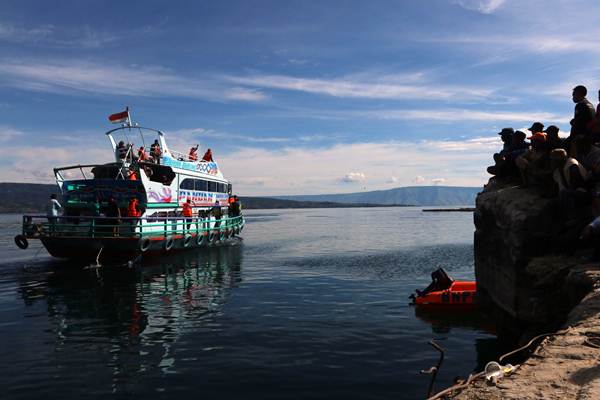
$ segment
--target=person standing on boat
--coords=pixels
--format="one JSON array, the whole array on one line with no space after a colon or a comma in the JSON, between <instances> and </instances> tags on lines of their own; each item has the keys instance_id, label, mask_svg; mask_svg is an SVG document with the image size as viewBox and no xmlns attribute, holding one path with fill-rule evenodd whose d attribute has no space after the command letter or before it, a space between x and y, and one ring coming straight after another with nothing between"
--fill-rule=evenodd
<instances>
[{"instance_id":1,"label":"person standing on boat","mask_svg":"<svg viewBox=\"0 0 600 400\"><path fill-rule=\"evenodd\" d=\"M218 228L220 226L222 215L222 210L219 201L216 201L214 206L211 208L210 213L214 216L215 220L215 223L214 228Z\"/></svg>"},{"instance_id":2,"label":"person standing on boat","mask_svg":"<svg viewBox=\"0 0 600 400\"><path fill-rule=\"evenodd\" d=\"M190 230L192 221L193 213L191 202L191 199L188 197L185 203L183 203L182 208L182 214L184 218L187 223L187 230Z\"/></svg>"},{"instance_id":3,"label":"person standing on boat","mask_svg":"<svg viewBox=\"0 0 600 400\"><path fill-rule=\"evenodd\" d=\"M139 150L138 148L138 160L141 161L149 161L149 159L150 159L143 146L140 146Z\"/></svg>"},{"instance_id":4,"label":"person standing on boat","mask_svg":"<svg viewBox=\"0 0 600 400\"><path fill-rule=\"evenodd\" d=\"M115 198L111 196L108 201L108 205L106 211L106 216L110 218L109 224L113 226L113 236L119 236L119 226L121 222L121 212L117 202L116 202Z\"/></svg>"},{"instance_id":5,"label":"person standing on boat","mask_svg":"<svg viewBox=\"0 0 600 400\"><path fill-rule=\"evenodd\" d=\"M155 139L154 143L151 146L151 155L153 158L155 163L160 164L160 158L162 154L162 153L158 139Z\"/></svg>"},{"instance_id":6,"label":"person standing on boat","mask_svg":"<svg viewBox=\"0 0 600 400\"><path fill-rule=\"evenodd\" d=\"M46 208L47 217L49 222L51 226L51 230L54 230L54 226L58 219L59 212L62 208L61 204L58 202L56 194L51 194L48 202Z\"/></svg>"},{"instance_id":7,"label":"person standing on boat","mask_svg":"<svg viewBox=\"0 0 600 400\"><path fill-rule=\"evenodd\" d=\"M197 151L199 147L198 143L195 147L191 147L189 152L188 159L191 161L197 161L198 158Z\"/></svg>"}]
</instances>

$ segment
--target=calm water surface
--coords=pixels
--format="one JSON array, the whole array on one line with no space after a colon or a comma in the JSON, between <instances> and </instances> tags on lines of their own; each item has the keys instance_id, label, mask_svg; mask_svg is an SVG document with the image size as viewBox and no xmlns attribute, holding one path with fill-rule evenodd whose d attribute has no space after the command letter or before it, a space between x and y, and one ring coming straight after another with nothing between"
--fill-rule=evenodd
<instances>
[{"instance_id":1,"label":"calm water surface","mask_svg":"<svg viewBox=\"0 0 600 400\"><path fill-rule=\"evenodd\" d=\"M456 278L473 279L472 213L423 213L419 208L384 208L380 209L332 209L247 211L247 226L241 239L231 246L207 249L145 261L141 272L119 268L86 269L52 259L34 242L26 252L16 248L11 240L19 230L20 216L0 214L0 383L3 399L55 398L72 399L105 397L164 399L187 395L204 398L235 399L424 399L430 376L418 374L436 363L438 355L426 342L433 337L448 351L436 385L439 389L451 384L454 377L467 374L497 355L493 331L480 316L426 314L408 305L407 295L429 283L429 272L442 265Z\"/></svg>"}]
</instances>

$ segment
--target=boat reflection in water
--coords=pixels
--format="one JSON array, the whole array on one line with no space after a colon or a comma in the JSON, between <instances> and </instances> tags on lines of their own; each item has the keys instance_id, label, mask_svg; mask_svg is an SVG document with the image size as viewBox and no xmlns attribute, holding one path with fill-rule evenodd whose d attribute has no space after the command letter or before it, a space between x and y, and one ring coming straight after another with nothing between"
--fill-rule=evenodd
<instances>
[{"instance_id":1,"label":"boat reflection in water","mask_svg":"<svg viewBox=\"0 0 600 400\"><path fill-rule=\"evenodd\" d=\"M28 332L37 332L35 337L27 338L27 350L18 350L41 357L37 373L16 375L9 389L15 397L23 394L23 388L29 393L37 387L50 394L63 394L65 387L71 387L73 399L85 394L129 393L145 388L152 391L162 390L157 380L176 369L175 361L187 360L182 353L182 349L194 349L198 340L207 342L230 292L241 282L243 246L239 243L231 246L218 246L197 252L184 252L150 263L146 261L141 269L103 268L97 271L73 268L64 264L26 272L20 278L20 293L30 311L23 323L33 325L39 329L28 328ZM15 361L29 365L21 353ZM203 344L201 350L209 346Z\"/></svg>"}]
</instances>

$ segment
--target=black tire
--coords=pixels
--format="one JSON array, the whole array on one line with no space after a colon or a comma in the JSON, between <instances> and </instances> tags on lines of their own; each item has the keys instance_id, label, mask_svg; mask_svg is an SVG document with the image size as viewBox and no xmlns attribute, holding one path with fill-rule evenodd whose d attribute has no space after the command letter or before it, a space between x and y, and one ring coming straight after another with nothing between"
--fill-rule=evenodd
<instances>
[{"instance_id":1,"label":"black tire","mask_svg":"<svg viewBox=\"0 0 600 400\"><path fill-rule=\"evenodd\" d=\"M174 240L172 236L170 236L166 238L164 244L164 250L168 252L172 248L174 244Z\"/></svg>"},{"instance_id":2,"label":"black tire","mask_svg":"<svg viewBox=\"0 0 600 400\"><path fill-rule=\"evenodd\" d=\"M183 242L183 247L185 248L189 247L192 241L192 236L188 234L184 237Z\"/></svg>"},{"instance_id":3,"label":"black tire","mask_svg":"<svg viewBox=\"0 0 600 400\"><path fill-rule=\"evenodd\" d=\"M142 238L140 241L140 250L141 252L145 252L150 248L151 242L149 238L147 236L146 238Z\"/></svg>"},{"instance_id":4,"label":"black tire","mask_svg":"<svg viewBox=\"0 0 600 400\"><path fill-rule=\"evenodd\" d=\"M210 232L207 237L207 243L211 243L214 242L215 234L212 232Z\"/></svg>"},{"instance_id":5,"label":"black tire","mask_svg":"<svg viewBox=\"0 0 600 400\"><path fill-rule=\"evenodd\" d=\"M29 244L26 237L22 235L16 235L14 238L15 243L17 246L18 247L22 249L27 249Z\"/></svg>"},{"instance_id":6,"label":"black tire","mask_svg":"<svg viewBox=\"0 0 600 400\"><path fill-rule=\"evenodd\" d=\"M203 233L199 233L196 238L196 244L197 246L201 246L205 241L205 237Z\"/></svg>"}]
</instances>

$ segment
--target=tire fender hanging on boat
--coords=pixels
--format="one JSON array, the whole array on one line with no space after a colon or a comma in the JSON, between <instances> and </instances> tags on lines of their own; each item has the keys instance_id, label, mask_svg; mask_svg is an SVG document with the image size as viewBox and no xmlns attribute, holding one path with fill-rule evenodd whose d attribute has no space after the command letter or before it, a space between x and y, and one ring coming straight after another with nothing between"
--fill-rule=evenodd
<instances>
[{"instance_id":1,"label":"tire fender hanging on boat","mask_svg":"<svg viewBox=\"0 0 600 400\"><path fill-rule=\"evenodd\" d=\"M145 252L150 248L151 242L149 238L147 237L140 239L140 250L141 252Z\"/></svg>"},{"instance_id":2,"label":"tire fender hanging on boat","mask_svg":"<svg viewBox=\"0 0 600 400\"><path fill-rule=\"evenodd\" d=\"M192 235L188 234L186 234L183 240L183 247L186 248L191 244L192 240Z\"/></svg>"},{"instance_id":3,"label":"tire fender hanging on boat","mask_svg":"<svg viewBox=\"0 0 600 400\"><path fill-rule=\"evenodd\" d=\"M199 246L203 244L204 243L204 239L205 235L201 233L199 233L196 237L196 245Z\"/></svg>"},{"instance_id":4,"label":"tire fender hanging on boat","mask_svg":"<svg viewBox=\"0 0 600 400\"><path fill-rule=\"evenodd\" d=\"M27 238L23 235L16 235L14 238L15 244L21 249L27 249L29 244L28 243Z\"/></svg>"},{"instance_id":5,"label":"tire fender hanging on boat","mask_svg":"<svg viewBox=\"0 0 600 400\"><path fill-rule=\"evenodd\" d=\"M164 249L165 251L169 251L173 246L174 244L174 240L172 236L168 236L165 240L164 245Z\"/></svg>"}]
</instances>

